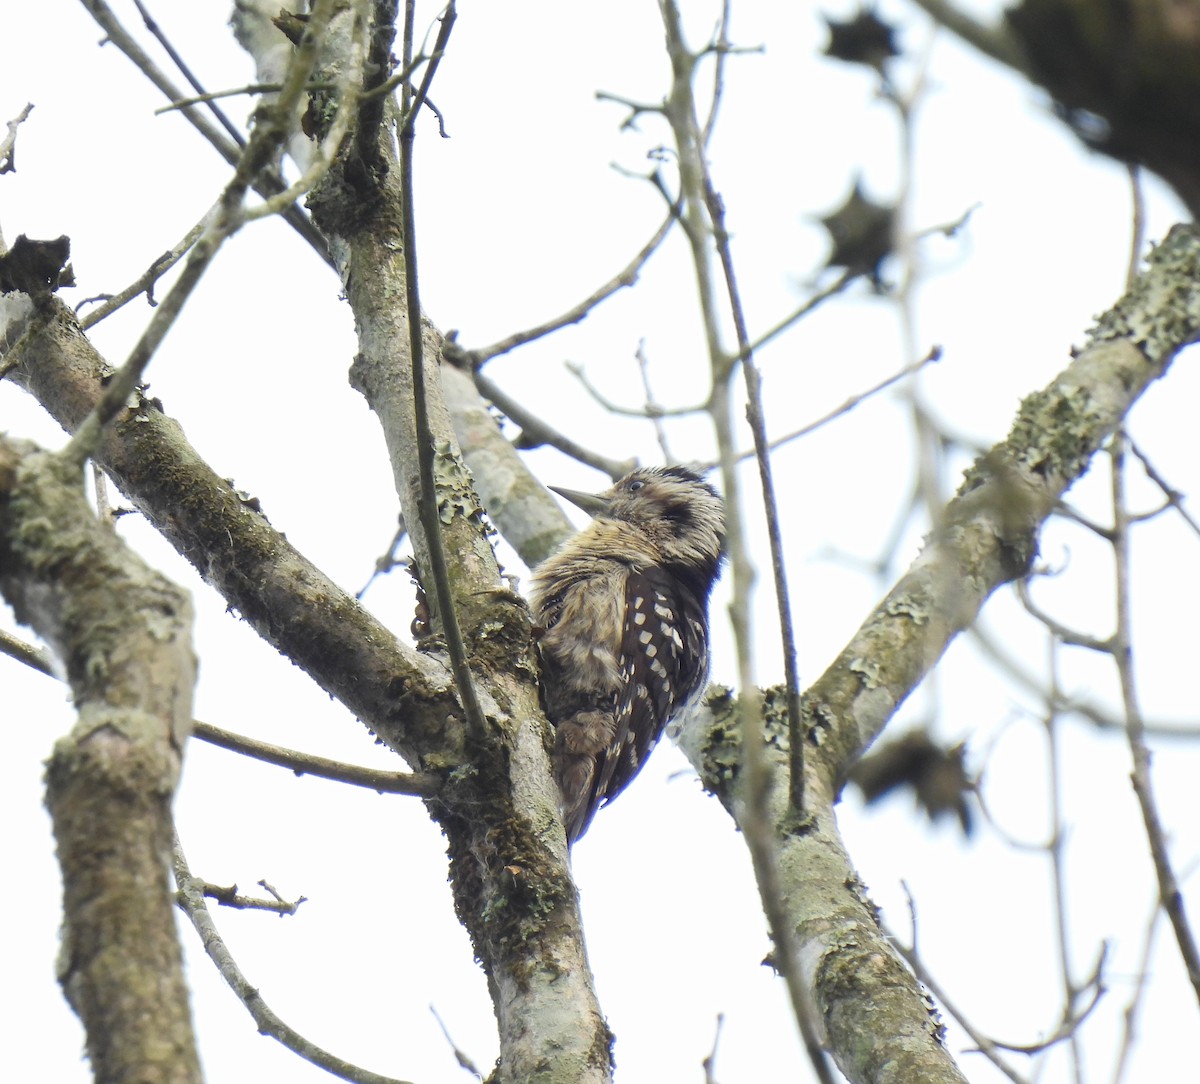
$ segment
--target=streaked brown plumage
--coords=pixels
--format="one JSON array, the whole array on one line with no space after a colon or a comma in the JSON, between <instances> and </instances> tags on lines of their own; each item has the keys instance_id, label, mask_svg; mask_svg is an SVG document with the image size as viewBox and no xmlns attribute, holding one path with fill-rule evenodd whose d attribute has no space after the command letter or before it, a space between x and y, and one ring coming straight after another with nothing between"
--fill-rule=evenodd
<instances>
[{"instance_id":1,"label":"streaked brown plumage","mask_svg":"<svg viewBox=\"0 0 1200 1084\"><path fill-rule=\"evenodd\" d=\"M592 523L534 571L531 599L540 636L546 708L556 731L554 761L569 843L582 836L601 803L610 801L636 776L670 719L703 689L708 669L707 603L722 560L725 506L716 491L693 472L683 467L637 469L600 495L555 490L594 516Z\"/></svg>"}]
</instances>

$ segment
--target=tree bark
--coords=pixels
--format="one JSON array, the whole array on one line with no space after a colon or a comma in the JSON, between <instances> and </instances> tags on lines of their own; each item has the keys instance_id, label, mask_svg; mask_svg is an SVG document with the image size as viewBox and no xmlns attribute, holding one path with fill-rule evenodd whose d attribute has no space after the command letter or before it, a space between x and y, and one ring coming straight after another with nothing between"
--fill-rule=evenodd
<instances>
[{"instance_id":1,"label":"tree bark","mask_svg":"<svg viewBox=\"0 0 1200 1084\"><path fill-rule=\"evenodd\" d=\"M1179 350L1200 338L1200 229L1179 226L1151 256L1148 268L1123 299L1099 320L1088 345L1048 387L1025 398L1009 437L976 462L917 560L871 614L833 664L804 694L806 807L802 814L788 806L788 739L781 689L770 690L763 700L773 783L769 795L782 899L796 943L797 961L819 1007L830 1051L852 1084L906 1080L955 1081L963 1079L942 1045L935 1009L888 941L841 840L833 809L850 764L867 748L996 588L1024 574L1036 552L1038 531L1070 484L1080 477L1141 394L1165 372ZM721 691L686 719L677 740L709 788L737 821L745 804L738 777L740 734L732 695Z\"/></svg>"},{"instance_id":2,"label":"tree bark","mask_svg":"<svg viewBox=\"0 0 1200 1084\"><path fill-rule=\"evenodd\" d=\"M58 975L67 998L84 1023L88 1053L97 1080L119 1084L190 1084L201 1080L176 929L169 869L172 829L171 807L190 724L195 665L190 638L191 604L187 594L142 563L86 506L80 468L24 443L0 437L0 587L19 617L51 644L65 666L79 716L73 731L57 743L48 764L46 801L52 818L64 888L64 923Z\"/></svg>"}]
</instances>

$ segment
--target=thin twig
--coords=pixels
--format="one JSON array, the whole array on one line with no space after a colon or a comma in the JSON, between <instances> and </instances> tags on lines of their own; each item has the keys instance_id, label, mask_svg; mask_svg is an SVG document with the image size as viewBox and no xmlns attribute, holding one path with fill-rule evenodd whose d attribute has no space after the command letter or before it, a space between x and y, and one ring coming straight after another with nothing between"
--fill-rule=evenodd
<instances>
[{"instance_id":1,"label":"thin twig","mask_svg":"<svg viewBox=\"0 0 1200 1084\"><path fill-rule=\"evenodd\" d=\"M644 340L639 342L635 355L645 397L645 409L647 416L651 419L664 462L671 463L674 459L670 452L668 439L659 404L655 400L650 381L648 360L645 353Z\"/></svg>"},{"instance_id":2,"label":"thin twig","mask_svg":"<svg viewBox=\"0 0 1200 1084\"><path fill-rule=\"evenodd\" d=\"M977 1049L1005 1076L1015 1084L1027 1084L1020 1074L1000 1056L995 1043L976 1028L958 1005L937 982L925 967L921 958L915 951L907 947L889 931L888 936L895 948L911 968L916 978L929 992L944 1011L955 1019L975 1044Z\"/></svg>"},{"instance_id":3,"label":"thin twig","mask_svg":"<svg viewBox=\"0 0 1200 1084\"><path fill-rule=\"evenodd\" d=\"M838 295L857 279L858 272L847 270L829 285L811 296L788 315L760 335L749 344L749 349L756 352L761 349L828 300Z\"/></svg>"},{"instance_id":4,"label":"thin twig","mask_svg":"<svg viewBox=\"0 0 1200 1084\"><path fill-rule=\"evenodd\" d=\"M434 472L435 444L429 417L417 261L413 175L413 150L415 126L401 128L399 136L405 293L413 385L413 406L416 435L420 494L418 514L426 538L441 630L445 638L451 667L470 731L480 738L486 733L486 719L476 690L454 604L447 559L442 537ZM405 0L403 63L407 66L411 59L414 12L414 0ZM411 87L406 83L402 90L401 111L404 115L411 107Z\"/></svg>"},{"instance_id":5,"label":"thin twig","mask_svg":"<svg viewBox=\"0 0 1200 1084\"><path fill-rule=\"evenodd\" d=\"M790 748L789 783L791 808L798 817L804 815L804 760L805 738L803 731L796 643L781 527L762 397L762 378L751 349L726 226L723 200L713 185L706 158L700 156L705 198L724 279L726 296L734 326L747 396L746 414L753 438L764 506L785 675L786 703ZM718 52L718 64L723 62L724 53Z\"/></svg>"},{"instance_id":6,"label":"thin twig","mask_svg":"<svg viewBox=\"0 0 1200 1084\"><path fill-rule=\"evenodd\" d=\"M273 93L282 90L282 83L256 83L214 92L208 92L171 102L153 111L156 116L229 97ZM337 84L328 82L313 82L306 89L310 92L337 90Z\"/></svg>"},{"instance_id":7,"label":"thin twig","mask_svg":"<svg viewBox=\"0 0 1200 1084\"><path fill-rule=\"evenodd\" d=\"M431 1004L429 1008L452 1051L459 1066L482 1080L483 1076L473 1061L458 1045L452 1038L446 1025L435 1006Z\"/></svg>"},{"instance_id":8,"label":"thin twig","mask_svg":"<svg viewBox=\"0 0 1200 1084\"><path fill-rule=\"evenodd\" d=\"M1136 1029L1138 1012L1142 1005L1144 995L1149 986L1150 965L1157 933L1160 926L1163 910L1161 899L1156 896L1152 910L1148 918L1133 991L1130 996L1123 1013L1122 1034L1117 1059L1112 1078L1112 1084L1121 1084L1136 1041ZM1197 869L1198 862L1194 860L1180 873L1181 880L1187 881Z\"/></svg>"},{"instance_id":9,"label":"thin twig","mask_svg":"<svg viewBox=\"0 0 1200 1084\"><path fill-rule=\"evenodd\" d=\"M157 23L149 13L142 0L133 0L148 31L158 40L179 71L199 95L205 96L205 89L193 73ZM205 99L210 111L232 140L240 147L244 147L246 143L244 135L210 99Z\"/></svg>"},{"instance_id":10,"label":"thin twig","mask_svg":"<svg viewBox=\"0 0 1200 1084\"><path fill-rule=\"evenodd\" d=\"M818 1014L798 965L794 935L780 897L774 835L768 810L769 774L765 753L761 697L753 685L751 592L755 575L747 551L735 458L731 395L728 378L732 365L721 345L711 245L715 233L705 196L703 139L696 117L693 81L696 57L688 49L683 35L681 15L675 0L659 0L673 80L664 108L674 136L680 175L679 220L691 252L710 365L712 385L709 408L721 457L721 470L727 508L726 537L733 588L730 617L736 651L739 687L738 722L742 737L740 773L745 803L740 820L779 961L793 1007L794 1015L817 1079L825 1084L834 1082L833 1070L822 1044Z\"/></svg>"},{"instance_id":11,"label":"thin twig","mask_svg":"<svg viewBox=\"0 0 1200 1084\"><path fill-rule=\"evenodd\" d=\"M799 439L811 433L853 410L863 402L917 372L927 365L940 360L941 356L941 349L935 346L921 359L904 367L866 390L850 397L837 408L798 429L774 439L769 444L769 448L772 452L792 441ZM739 460L747 460L757 455L754 449L748 449L738 454Z\"/></svg>"},{"instance_id":12,"label":"thin twig","mask_svg":"<svg viewBox=\"0 0 1200 1084\"><path fill-rule=\"evenodd\" d=\"M335 10L337 0L319 0L310 17L308 31L294 52L280 96L264 109L239 160L235 173L208 219L203 234L196 240L183 272L153 316L122 368L110 379L98 404L79 426L61 453L65 460L81 463L93 454L105 426L125 408L152 357L225 240L266 206L277 212L292 203L297 186L288 187L282 202L277 194L253 211L246 211L243 205L247 191L272 163L279 147L289 135L290 119L305 89L317 60L319 42ZM357 79L362 57L352 46L347 78L347 93L343 94L330 136L335 150L349 122L349 86ZM314 184L318 175L311 168L302 179ZM331 161L333 152L326 147L325 162Z\"/></svg>"},{"instance_id":13,"label":"thin twig","mask_svg":"<svg viewBox=\"0 0 1200 1084\"><path fill-rule=\"evenodd\" d=\"M572 438L551 426L528 410L481 371L475 371L474 376L475 384L481 395L522 429L521 446L528 447L547 445L578 461L605 473L615 480L632 470L637 461L631 459L617 460L584 447Z\"/></svg>"},{"instance_id":14,"label":"thin twig","mask_svg":"<svg viewBox=\"0 0 1200 1084\"><path fill-rule=\"evenodd\" d=\"M981 621L975 621L968 631L981 651L1020 686L1043 701L1048 702L1051 695L1038 679L1000 645L997 639ZM1097 704L1064 694L1060 700L1051 705L1062 713L1078 716L1103 732L1125 734L1125 722ZM1146 733L1156 738L1194 742L1200 738L1200 721L1179 723L1145 720Z\"/></svg>"},{"instance_id":15,"label":"thin twig","mask_svg":"<svg viewBox=\"0 0 1200 1084\"><path fill-rule=\"evenodd\" d=\"M1129 449L1139 460L1148 478L1157 485L1164 494L1169 505L1173 507L1196 535L1200 537L1200 524L1183 506L1184 494L1171 486L1154 466L1148 457L1132 439L1128 439Z\"/></svg>"},{"instance_id":16,"label":"thin twig","mask_svg":"<svg viewBox=\"0 0 1200 1084\"><path fill-rule=\"evenodd\" d=\"M248 1010L260 1033L268 1035L299 1056L339 1078L359 1084L407 1084L402 1081L380 1075L345 1061L315 1045L283 1022L268 1006L257 988L250 983L240 969L216 928L208 909L202 888L204 882L192 875L177 835L173 847L173 862L179 908L186 914L199 935L205 951L227 983Z\"/></svg>"},{"instance_id":17,"label":"thin twig","mask_svg":"<svg viewBox=\"0 0 1200 1084\"><path fill-rule=\"evenodd\" d=\"M297 751L241 735L195 719L192 723L192 736L210 744L292 770L297 774L306 774L366 788L379 792L429 797L436 793L440 784L436 777L420 773L393 772L351 764ZM4 630L0 630L0 654L6 655L47 676L57 678L49 653L23 641Z\"/></svg>"},{"instance_id":18,"label":"thin twig","mask_svg":"<svg viewBox=\"0 0 1200 1084\"><path fill-rule=\"evenodd\" d=\"M8 656L49 677L57 677L50 654L45 650L26 642L4 630L0 630L0 654Z\"/></svg>"},{"instance_id":19,"label":"thin twig","mask_svg":"<svg viewBox=\"0 0 1200 1084\"><path fill-rule=\"evenodd\" d=\"M1070 924L1068 918L1065 859L1066 833L1063 817L1062 770L1058 713L1051 706L1042 721L1046 736L1051 826L1048 853L1051 865L1056 944L1063 995L1062 1018L1063 1026L1074 1019L1078 991L1074 983L1070 951ZM1076 1028L1071 1028L1069 1035L1070 1064L1076 1084L1083 1084L1082 1066ZM1052 700L1059 689L1057 666L1058 643L1052 635L1048 643L1048 662Z\"/></svg>"},{"instance_id":20,"label":"thin twig","mask_svg":"<svg viewBox=\"0 0 1200 1084\"><path fill-rule=\"evenodd\" d=\"M1113 653L1119 675L1133 765L1132 783L1141 811L1158 882L1160 897L1171 924L1193 990L1200 1001L1200 956L1167 847L1166 836L1159 814L1150 770L1150 754L1145 738L1145 729L1138 698L1132 658L1129 544L1129 535L1124 488L1125 436L1119 429L1112 442L1112 496L1114 515L1114 556L1116 567L1117 626Z\"/></svg>"},{"instance_id":21,"label":"thin twig","mask_svg":"<svg viewBox=\"0 0 1200 1084\"><path fill-rule=\"evenodd\" d=\"M1130 183L1131 197L1132 225L1129 262L1126 275L1126 289L1131 288L1140 273L1143 252L1146 240L1146 216L1145 197L1139 165L1130 161L1127 166Z\"/></svg>"},{"instance_id":22,"label":"thin twig","mask_svg":"<svg viewBox=\"0 0 1200 1084\"><path fill-rule=\"evenodd\" d=\"M408 532L403 513L398 516L398 526L386 552L377 558L372 573L364 585L355 595L356 600L361 602L365 595L376 579L387 574L400 563L396 555L399 548L407 536Z\"/></svg>"},{"instance_id":23,"label":"thin twig","mask_svg":"<svg viewBox=\"0 0 1200 1084\"><path fill-rule=\"evenodd\" d=\"M581 301L557 317L529 329L512 334L489 346L467 352L476 368L494 358L535 340L582 321L601 303L620 289L633 286L638 280L642 269L653 253L659 248L675 221L674 216L668 215L652 236L624 268Z\"/></svg>"},{"instance_id":24,"label":"thin twig","mask_svg":"<svg viewBox=\"0 0 1200 1084\"><path fill-rule=\"evenodd\" d=\"M992 1043L999 1049L1032 1056L1041 1053L1066 1040L1074 1041L1081 1027L1091 1015L1107 992L1103 977L1109 949L1108 943L1102 943L1091 974L1076 994L1086 990L1092 991L1090 999L1082 1011L1072 1013L1068 1019L1064 1019L1054 1033L1047 1037L1031 1043L1021 1044L992 1039Z\"/></svg>"},{"instance_id":25,"label":"thin twig","mask_svg":"<svg viewBox=\"0 0 1200 1084\"><path fill-rule=\"evenodd\" d=\"M566 327L581 322L602 302L621 289L635 285L645 264L660 246L678 219L678 208L668 199L671 206L665 218L652 236L624 268L580 302L556 318L524 331L513 334L489 346L467 352L477 368L493 358ZM707 146L714 128L723 87L724 64L718 62L714 67L714 84L711 108L703 130L703 144ZM661 106L641 105L597 91L596 99L617 101L641 112L662 112ZM721 19L721 27L728 23L728 3Z\"/></svg>"},{"instance_id":26,"label":"thin twig","mask_svg":"<svg viewBox=\"0 0 1200 1084\"><path fill-rule=\"evenodd\" d=\"M268 900L239 893L237 885L220 886L197 878L196 885L206 898L215 900L220 906L241 910L261 910L284 916L291 916L295 914L302 903L307 902L307 897L302 895L293 901L284 900L264 879L257 882L274 897Z\"/></svg>"},{"instance_id":27,"label":"thin twig","mask_svg":"<svg viewBox=\"0 0 1200 1084\"><path fill-rule=\"evenodd\" d=\"M1016 592L1022 605L1030 615L1043 625L1065 644L1107 654L1112 653L1114 646L1114 637L1102 639L1086 634L1062 624L1039 608L1033 601L1030 594L1028 576L1015 582Z\"/></svg>"},{"instance_id":28,"label":"thin twig","mask_svg":"<svg viewBox=\"0 0 1200 1084\"><path fill-rule=\"evenodd\" d=\"M84 7L106 33L106 40L122 52L170 102L184 97L178 86L160 69L125 28L104 0L84 0ZM236 166L242 156L242 141L231 140L196 107L182 109L182 114L230 165ZM334 263L322 235L301 208L293 204L282 212L282 218L332 267ZM266 198L284 189L285 183L272 163L255 178L255 190Z\"/></svg>"},{"instance_id":29,"label":"thin twig","mask_svg":"<svg viewBox=\"0 0 1200 1084\"><path fill-rule=\"evenodd\" d=\"M141 294L146 292L148 304L152 307L158 305L153 296L155 283L188 252L204 231L204 222L202 221L192 227L180 242L157 258L140 277L119 293L105 299L102 305L88 313L80 322L82 329L88 330Z\"/></svg>"},{"instance_id":30,"label":"thin twig","mask_svg":"<svg viewBox=\"0 0 1200 1084\"><path fill-rule=\"evenodd\" d=\"M660 418L675 417L684 417L710 411L711 401L683 407L655 407L652 415L645 406L626 407L608 398L590 379L582 365L572 362L566 362L566 369L597 404L610 414L644 419L650 417Z\"/></svg>"},{"instance_id":31,"label":"thin twig","mask_svg":"<svg viewBox=\"0 0 1200 1084\"><path fill-rule=\"evenodd\" d=\"M1028 1044L1012 1043L986 1036L973 1026L924 966L922 959L913 947L906 946L889 931L888 936L894 946L909 965L918 979L930 992L945 1011L955 1019L976 1045L979 1053L984 1054L1003 1073L1017 1084L1025 1084L1024 1080L997 1053L1003 1051L1031 1056L1039 1054L1073 1036L1096 1008L1106 991L1102 978L1104 965L1107 957L1107 946L1103 946L1091 975L1083 988L1092 990L1092 997L1083 1011L1061 1024L1052 1035Z\"/></svg>"},{"instance_id":32,"label":"thin twig","mask_svg":"<svg viewBox=\"0 0 1200 1084\"><path fill-rule=\"evenodd\" d=\"M402 115L400 126L400 137L404 138L405 133L415 124L416 117L427 98L429 89L444 53L457 16L455 0L449 0L439 17L439 32L433 50L430 55L419 87L412 97L407 109Z\"/></svg>"},{"instance_id":33,"label":"thin twig","mask_svg":"<svg viewBox=\"0 0 1200 1084\"><path fill-rule=\"evenodd\" d=\"M429 797L437 792L440 783L436 777L423 774L387 771L346 763L264 742L199 721L193 721L193 736L210 744L268 763L287 768L299 775L312 775L381 792Z\"/></svg>"},{"instance_id":34,"label":"thin twig","mask_svg":"<svg viewBox=\"0 0 1200 1084\"><path fill-rule=\"evenodd\" d=\"M717 1014L712 1047L708 1055L703 1059L702 1064L704 1071L704 1084L716 1084L715 1067L719 1043L724 1021L724 1013Z\"/></svg>"},{"instance_id":35,"label":"thin twig","mask_svg":"<svg viewBox=\"0 0 1200 1084\"><path fill-rule=\"evenodd\" d=\"M91 466L91 472L97 517L100 522L114 532L116 521L120 514L110 503L107 477L98 462L92 461Z\"/></svg>"}]
</instances>

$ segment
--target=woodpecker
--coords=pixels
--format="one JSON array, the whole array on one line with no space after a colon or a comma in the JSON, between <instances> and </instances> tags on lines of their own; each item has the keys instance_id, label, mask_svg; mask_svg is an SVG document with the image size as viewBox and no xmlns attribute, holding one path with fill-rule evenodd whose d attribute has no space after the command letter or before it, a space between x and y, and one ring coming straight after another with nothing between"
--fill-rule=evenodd
<instances>
[{"instance_id":1,"label":"woodpecker","mask_svg":"<svg viewBox=\"0 0 1200 1084\"><path fill-rule=\"evenodd\" d=\"M636 469L598 495L550 487L594 517L591 523L533 571L532 604L539 638L546 708L556 733L553 762L569 844L582 837L600 805L611 801L639 772L669 720L702 691L708 672L708 600L724 554L724 504L718 493L691 469L676 467Z\"/></svg>"}]
</instances>

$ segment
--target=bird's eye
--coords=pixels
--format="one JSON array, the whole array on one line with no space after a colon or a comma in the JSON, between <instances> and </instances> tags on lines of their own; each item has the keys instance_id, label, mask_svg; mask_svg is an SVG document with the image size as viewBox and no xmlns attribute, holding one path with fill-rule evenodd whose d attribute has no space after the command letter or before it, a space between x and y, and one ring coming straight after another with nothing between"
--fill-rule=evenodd
<instances>
[{"instance_id":1,"label":"bird's eye","mask_svg":"<svg viewBox=\"0 0 1200 1084\"><path fill-rule=\"evenodd\" d=\"M635 480L629 483L629 491L637 491L644 487L645 483L644 480Z\"/></svg>"}]
</instances>

